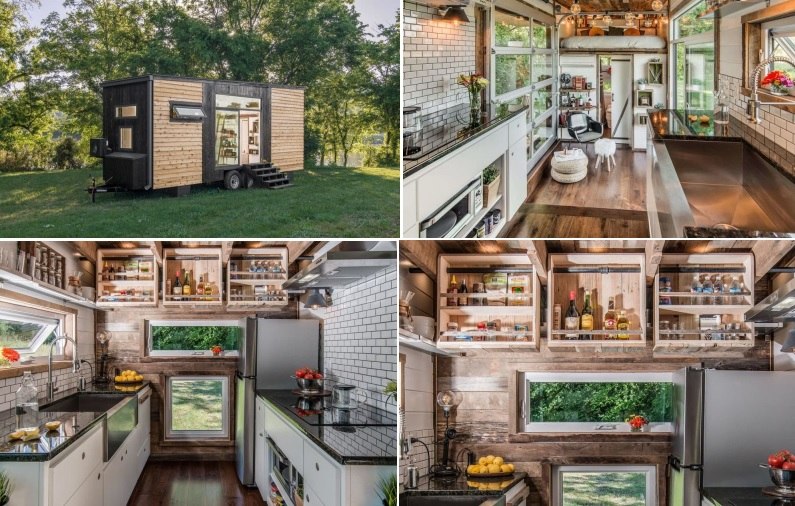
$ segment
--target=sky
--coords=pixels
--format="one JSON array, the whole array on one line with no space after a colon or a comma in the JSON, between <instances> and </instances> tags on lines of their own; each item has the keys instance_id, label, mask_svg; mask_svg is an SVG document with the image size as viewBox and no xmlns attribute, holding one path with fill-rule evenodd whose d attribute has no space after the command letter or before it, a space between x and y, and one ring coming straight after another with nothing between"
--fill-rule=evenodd
<instances>
[{"instance_id":1,"label":"sky","mask_svg":"<svg viewBox=\"0 0 795 506\"><path fill-rule=\"evenodd\" d=\"M377 24L389 25L394 23L395 17L395 13L399 7L399 0L354 0L356 9L360 14L360 19L364 24L368 25L367 32L371 34L377 33ZM32 25L37 25L53 11L63 12L63 0L40 0L40 6L32 5L27 9L30 21Z\"/></svg>"}]
</instances>

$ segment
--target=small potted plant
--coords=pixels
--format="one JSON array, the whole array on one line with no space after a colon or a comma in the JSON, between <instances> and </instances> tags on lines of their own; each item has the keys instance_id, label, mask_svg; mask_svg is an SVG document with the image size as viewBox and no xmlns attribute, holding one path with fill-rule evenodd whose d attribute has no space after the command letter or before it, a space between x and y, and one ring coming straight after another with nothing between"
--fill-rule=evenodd
<instances>
[{"instance_id":1,"label":"small potted plant","mask_svg":"<svg viewBox=\"0 0 795 506\"><path fill-rule=\"evenodd\" d=\"M383 506L397 506L397 500L398 491L397 480L397 476L393 473L387 478L381 478L379 481L379 496L381 497Z\"/></svg>"},{"instance_id":2,"label":"small potted plant","mask_svg":"<svg viewBox=\"0 0 795 506\"><path fill-rule=\"evenodd\" d=\"M631 432L639 432L646 431L649 424L649 420L645 416L641 415L631 414L626 420L630 427Z\"/></svg>"},{"instance_id":3,"label":"small potted plant","mask_svg":"<svg viewBox=\"0 0 795 506\"><path fill-rule=\"evenodd\" d=\"M217 344L212 347L211 350L213 354L213 356L221 356L223 352L223 348L219 345Z\"/></svg>"},{"instance_id":4,"label":"small potted plant","mask_svg":"<svg viewBox=\"0 0 795 506\"><path fill-rule=\"evenodd\" d=\"M795 84L789 74L785 72L777 70L773 70L762 79L760 83L768 92L774 95L788 95L795 86Z\"/></svg>"},{"instance_id":5,"label":"small potted plant","mask_svg":"<svg viewBox=\"0 0 795 506\"><path fill-rule=\"evenodd\" d=\"M636 81L638 90L645 90L649 81L645 78L641 78Z\"/></svg>"},{"instance_id":6,"label":"small potted plant","mask_svg":"<svg viewBox=\"0 0 795 506\"><path fill-rule=\"evenodd\" d=\"M397 403L397 385L396 381L392 380L387 383L387 384L382 392L386 395L387 401L392 400Z\"/></svg>"},{"instance_id":7,"label":"small potted plant","mask_svg":"<svg viewBox=\"0 0 795 506\"><path fill-rule=\"evenodd\" d=\"M482 181L484 189L483 194L484 207L491 207L496 201L499 194L500 178L500 172L494 164L493 164L483 170L482 175Z\"/></svg>"},{"instance_id":8,"label":"small potted plant","mask_svg":"<svg viewBox=\"0 0 795 506\"><path fill-rule=\"evenodd\" d=\"M13 485L10 479L5 471L0 471L0 506L8 504L10 500L10 496L13 490Z\"/></svg>"}]
</instances>

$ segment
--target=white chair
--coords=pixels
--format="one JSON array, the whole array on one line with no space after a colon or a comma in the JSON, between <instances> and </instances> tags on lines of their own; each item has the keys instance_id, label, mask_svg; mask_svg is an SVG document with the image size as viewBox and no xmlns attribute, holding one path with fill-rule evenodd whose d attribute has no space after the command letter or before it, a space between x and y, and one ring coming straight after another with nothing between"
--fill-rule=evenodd
<instances>
[{"instance_id":1,"label":"white chair","mask_svg":"<svg viewBox=\"0 0 795 506\"><path fill-rule=\"evenodd\" d=\"M607 167L608 172L612 171L612 166L617 165L614 159L614 155L616 150L616 143L611 139L600 139L595 142L594 147L597 158L595 168L598 169L603 161Z\"/></svg>"}]
</instances>

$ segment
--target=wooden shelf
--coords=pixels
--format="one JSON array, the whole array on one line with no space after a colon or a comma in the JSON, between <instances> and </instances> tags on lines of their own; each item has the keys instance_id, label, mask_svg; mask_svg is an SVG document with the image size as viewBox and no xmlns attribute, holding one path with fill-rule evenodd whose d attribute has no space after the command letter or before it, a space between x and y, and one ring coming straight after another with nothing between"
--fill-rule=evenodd
<instances>
[{"instance_id":1,"label":"wooden shelf","mask_svg":"<svg viewBox=\"0 0 795 506\"><path fill-rule=\"evenodd\" d=\"M227 267L226 290L226 302L228 306L284 306L288 304L288 294L281 289L287 279L288 261L288 248L239 248L231 251ZM256 300L257 288L261 288L263 291L272 292L272 296L284 298L281 300ZM247 268L257 264L268 269L278 268L280 272L267 271L269 272L252 272Z\"/></svg>"},{"instance_id":2,"label":"wooden shelf","mask_svg":"<svg viewBox=\"0 0 795 506\"><path fill-rule=\"evenodd\" d=\"M689 354L704 354L740 348L749 348L755 345L754 324L744 321L744 314L753 307L754 261L751 253L718 253L690 255L662 255L659 271L655 276L653 291L656 295L653 304L654 334L654 351L683 352ZM694 276L702 274L727 278L729 274L737 277L744 286L742 293L693 293L686 289L691 285ZM660 304L660 297L670 298L672 302L683 299L692 301L697 296L701 301L718 299L736 301L741 297L743 304ZM701 316L720 315L723 324L741 325L739 329L701 329ZM671 284L672 292L661 291L661 278L668 278ZM660 320L667 320L670 325L677 325L680 329L660 330ZM705 339L709 335L729 336L729 339Z\"/></svg>"},{"instance_id":3,"label":"wooden shelf","mask_svg":"<svg viewBox=\"0 0 795 506\"><path fill-rule=\"evenodd\" d=\"M92 309L96 309L98 306L95 302L70 292L39 281L28 275L14 271L0 269L0 281L28 289L43 295L59 299L65 302Z\"/></svg>"},{"instance_id":4,"label":"wooden shelf","mask_svg":"<svg viewBox=\"0 0 795 506\"><path fill-rule=\"evenodd\" d=\"M136 307L156 307L159 299L159 284L158 265L154 253L151 249L139 248L132 249L100 249L97 253L96 273L97 271L96 294L97 306L105 308ZM105 279L109 274L104 270L111 267L116 271L124 267L124 271L111 274L115 277L124 279ZM142 275L150 279L125 279ZM149 269L141 272L142 264Z\"/></svg>"},{"instance_id":5,"label":"wooden shelf","mask_svg":"<svg viewBox=\"0 0 795 506\"><path fill-rule=\"evenodd\" d=\"M405 347L433 355L448 356L448 357L459 355L455 353L449 353L446 351L437 347L433 341L408 331L400 328L398 337L399 347L401 348Z\"/></svg>"},{"instance_id":6,"label":"wooden shelf","mask_svg":"<svg viewBox=\"0 0 795 506\"><path fill-rule=\"evenodd\" d=\"M550 349L571 348L595 348L599 349L608 348L645 348L647 345L645 340L603 340L560 340L556 339L547 341L547 345Z\"/></svg>"},{"instance_id":7,"label":"wooden shelf","mask_svg":"<svg viewBox=\"0 0 795 506\"><path fill-rule=\"evenodd\" d=\"M443 349L459 351L537 351L539 346L540 307L533 304L539 300L540 283L528 256L524 254L462 254L439 255L438 263L439 287L437 309L439 336L436 346ZM488 305L446 306L448 298L466 298L471 297L485 301L489 299L524 301L525 305ZM457 284L466 279L468 289L473 290L475 284L482 284L484 292L463 294L446 292L445 288L449 286L452 276L456 276ZM502 330L485 330L476 328L488 320L500 320ZM447 331L449 322L457 324L459 330ZM516 325L526 326L528 330L514 331ZM455 337L470 336L472 340L455 340ZM510 293L513 287L523 290L522 293Z\"/></svg>"},{"instance_id":8,"label":"wooden shelf","mask_svg":"<svg viewBox=\"0 0 795 506\"><path fill-rule=\"evenodd\" d=\"M222 283L222 253L221 248L170 248L163 251L164 284L167 288L163 290L162 302L164 306L215 306L224 304L221 297ZM175 277L176 270L180 270L180 278L184 279L184 273L186 269L191 272L190 280L192 285L192 295L182 295L176 296L168 291L168 282ZM194 293L200 279L205 283L210 283L219 293L211 295L198 295ZM213 300L202 300L209 297Z\"/></svg>"}]
</instances>

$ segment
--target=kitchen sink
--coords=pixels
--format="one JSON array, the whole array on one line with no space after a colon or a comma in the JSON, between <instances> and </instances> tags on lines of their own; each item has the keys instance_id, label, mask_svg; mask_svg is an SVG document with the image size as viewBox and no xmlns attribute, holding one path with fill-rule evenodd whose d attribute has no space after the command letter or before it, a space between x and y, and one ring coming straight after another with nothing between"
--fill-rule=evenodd
<instances>
[{"instance_id":1,"label":"kitchen sink","mask_svg":"<svg viewBox=\"0 0 795 506\"><path fill-rule=\"evenodd\" d=\"M127 397L111 394L91 394L79 392L39 408L40 412L104 412L109 410L122 401Z\"/></svg>"},{"instance_id":2,"label":"kitchen sink","mask_svg":"<svg viewBox=\"0 0 795 506\"><path fill-rule=\"evenodd\" d=\"M494 499L494 497L484 496L480 495L476 496L466 495L432 495L414 496L413 495L401 497L400 504L404 506L479 506L484 502L490 499Z\"/></svg>"}]
</instances>

